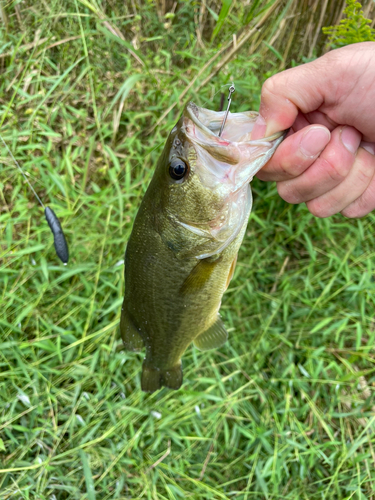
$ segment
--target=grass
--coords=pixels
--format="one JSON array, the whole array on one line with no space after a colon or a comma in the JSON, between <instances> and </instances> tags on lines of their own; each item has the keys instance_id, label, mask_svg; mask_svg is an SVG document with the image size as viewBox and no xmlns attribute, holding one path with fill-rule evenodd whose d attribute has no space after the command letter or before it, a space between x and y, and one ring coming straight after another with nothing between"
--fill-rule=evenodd
<instances>
[{"instance_id":1,"label":"grass","mask_svg":"<svg viewBox=\"0 0 375 500\"><path fill-rule=\"evenodd\" d=\"M122 351L118 331L119 314L123 295L123 256L131 225L166 136L176 120L186 98L216 110L229 82L236 81L233 110L257 109L261 82L269 75L308 56L320 23L332 25L340 14L338 3L329 1L322 21L317 5L306 2L257 1L245 8L243 2L195 4L189 1L149 3L79 0L63 2L11 2L2 8L1 54L0 105L1 132L44 202L60 215L71 248L69 267L62 266L54 254L52 238L42 212L3 147L0 151L0 297L0 499L64 500L147 499L349 499L375 499L374 377L375 305L375 258L374 213L358 221L337 216L322 220L314 218L304 206L290 206L278 198L275 185L253 181L255 204L234 277L221 309L231 340L220 350L202 353L191 347L184 357L184 386L178 393L164 389L150 396L139 391L142 355ZM207 64L219 50L234 51L233 33L239 42L264 15L264 25L215 73L220 58ZM325 38L319 36L313 49L317 55L324 46ZM299 43L307 48L298 55Z\"/></svg>"}]
</instances>

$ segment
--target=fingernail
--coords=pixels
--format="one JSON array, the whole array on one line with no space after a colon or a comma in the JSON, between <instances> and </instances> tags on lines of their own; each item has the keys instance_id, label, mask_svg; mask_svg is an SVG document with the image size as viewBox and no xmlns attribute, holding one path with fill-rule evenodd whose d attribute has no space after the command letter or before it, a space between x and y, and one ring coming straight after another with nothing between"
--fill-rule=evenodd
<instances>
[{"instance_id":1,"label":"fingernail","mask_svg":"<svg viewBox=\"0 0 375 500\"><path fill-rule=\"evenodd\" d=\"M304 135L301 140L300 145L300 149L303 154L308 157L315 157L323 150L330 140L330 133L328 129L324 127L313 127L308 130Z\"/></svg>"},{"instance_id":2,"label":"fingernail","mask_svg":"<svg viewBox=\"0 0 375 500\"><path fill-rule=\"evenodd\" d=\"M266 129L266 123L263 117L259 114L255 122L252 132L251 136L251 140L255 140L259 139L264 138Z\"/></svg>"},{"instance_id":3,"label":"fingernail","mask_svg":"<svg viewBox=\"0 0 375 500\"><path fill-rule=\"evenodd\" d=\"M373 155L375 155L375 143L362 141L360 144L361 147Z\"/></svg>"},{"instance_id":4,"label":"fingernail","mask_svg":"<svg viewBox=\"0 0 375 500\"><path fill-rule=\"evenodd\" d=\"M362 136L361 135L356 129L352 127L347 126L342 129L341 136L341 140L343 144L346 148L349 151L354 154L357 150L360 144Z\"/></svg>"}]
</instances>

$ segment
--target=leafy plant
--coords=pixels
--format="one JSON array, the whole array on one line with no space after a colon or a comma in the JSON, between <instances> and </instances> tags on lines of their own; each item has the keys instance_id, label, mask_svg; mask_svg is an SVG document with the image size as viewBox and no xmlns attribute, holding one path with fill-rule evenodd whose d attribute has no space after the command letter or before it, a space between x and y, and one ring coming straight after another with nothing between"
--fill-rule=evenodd
<instances>
[{"instance_id":1,"label":"leafy plant","mask_svg":"<svg viewBox=\"0 0 375 500\"><path fill-rule=\"evenodd\" d=\"M375 41L375 30L370 27L371 21L365 17L362 9L362 5L354 0L347 0L347 5L344 12L347 17L345 19L341 20L339 24L335 26L323 27L323 33L329 36L329 46L333 48L339 48L350 44L367 41Z\"/></svg>"}]
</instances>

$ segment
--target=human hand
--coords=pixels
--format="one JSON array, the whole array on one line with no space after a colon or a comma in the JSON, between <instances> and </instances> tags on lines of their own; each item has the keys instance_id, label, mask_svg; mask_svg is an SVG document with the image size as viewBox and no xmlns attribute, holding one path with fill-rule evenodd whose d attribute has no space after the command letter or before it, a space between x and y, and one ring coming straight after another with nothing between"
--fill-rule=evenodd
<instances>
[{"instance_id":1,"label":"human hand","mask_svg":"<svg viewBox=\"0 0 375 500\"><path fill-rule=\"evenodd\" d=\"M261 180L276 181L279 195L289 203L305 202L311 213L319 217L327 217L339 212L348 217L362 217L375 209L375 42L364 42L334 50L312 62L280 73L268 79L263 85L259 117L253 131L252 139L261 138L291 127L289 134L276 151L273 157L257 175Z\"/></svg>"}]
</instances>

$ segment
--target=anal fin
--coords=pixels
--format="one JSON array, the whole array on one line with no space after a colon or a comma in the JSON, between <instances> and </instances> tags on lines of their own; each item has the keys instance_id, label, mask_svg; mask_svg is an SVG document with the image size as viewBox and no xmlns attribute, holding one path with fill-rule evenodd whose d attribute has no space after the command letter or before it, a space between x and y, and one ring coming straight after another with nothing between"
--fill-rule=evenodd
<instances>
[{"instance_id":1,"label":"anal fin","mask_svg":"<svg viewBox=\"0 0 375 500\"><path fill-rule=\"evenodd\" d=\"M222 321L220 317L218 316L214 324L194 339L194 344L198 349L203 351L221 347L227 340L228 334Z\"/></svg>"},{"instance_id":2,"label":"anal fin","mask_svg":"<svg viewBox=\"0 0 375 500\"><path fill-rule=\"evenodd\" d=\"M121 315L120 326L120 330L125 349L132 351L139 351L144 347L144 343L142 338L140 334L129 317L125 305L123 304Z\"/></svg>"}]
</instances>

